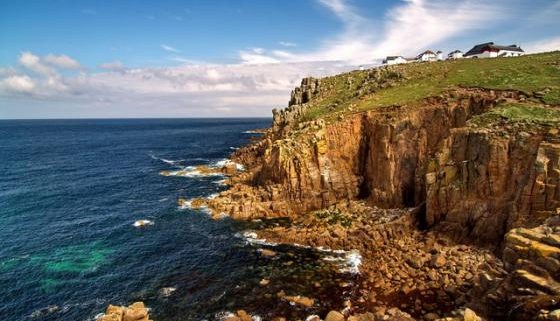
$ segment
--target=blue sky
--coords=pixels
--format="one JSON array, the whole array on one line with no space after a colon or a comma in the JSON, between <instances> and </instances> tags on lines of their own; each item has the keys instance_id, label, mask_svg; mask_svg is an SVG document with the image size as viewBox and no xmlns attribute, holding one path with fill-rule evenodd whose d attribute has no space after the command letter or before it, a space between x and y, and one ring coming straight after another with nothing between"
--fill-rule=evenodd
<instances>
[{"instance_id":1,"label":"blue sky","mask_svg":"<svg viewBox=\"0 0 560 321\"><path fill-rule=\"evenodd\" d=\"M560 50L560 0L468 0L401 0L381 1L357 0L227 1L102 1L54 0L50 1L4 0L0 2L0 118L157 117L269 116L272 107L285 107L291 89L306 75L322 76L377 63L386 55L414 55L426 49L449 51L456 49L467 50L476 43L492 41L502 44L519 44L528 52Z\"/></svg>"}]
</instances>

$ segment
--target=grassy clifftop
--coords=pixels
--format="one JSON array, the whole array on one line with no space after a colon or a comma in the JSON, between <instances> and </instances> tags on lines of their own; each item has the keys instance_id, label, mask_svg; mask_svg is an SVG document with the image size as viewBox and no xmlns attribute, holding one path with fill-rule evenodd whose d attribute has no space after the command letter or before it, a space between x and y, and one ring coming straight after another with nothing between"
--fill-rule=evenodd
<instances>
[{"instance_id":1,"label":"grassy clifftop","mask_svg":"<svg viewBox=\"0 0 560 321\"><path fill-rule=\"evenodd\" d=\"M416 63L386 67L383 77L389 78L380 86L372 87L372 83L379 81L378 77L372 77L372 70L355 71L321 79L321 95L310 101L304 119L309 120L320 118L330 119L348 113L370 110L377 107L413 104L431 96L435 96L457 87L473 87L500 90L514 90L526 93L528 106L516 111L515 115L521 112L528 117L534 114L543 114L533 109L548 105L560 105L560 51L512 58L478 59L463 59L430 63ZM554 109L552 117L559 117ZM540 104L534 107L530 104ZM510 115L507 111L503 115ZM532 112L527 112L528 107Z\"/></svg>"}]
</instances>

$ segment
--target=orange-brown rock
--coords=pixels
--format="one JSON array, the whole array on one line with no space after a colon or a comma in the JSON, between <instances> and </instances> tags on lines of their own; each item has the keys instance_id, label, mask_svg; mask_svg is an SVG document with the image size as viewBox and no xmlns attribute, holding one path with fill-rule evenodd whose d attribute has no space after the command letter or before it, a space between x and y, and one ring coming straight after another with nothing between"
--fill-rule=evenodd
<instances>
[{"instance_id":1,"label":"orange-brown rock","mask_svg":"<svg viewBox=\"0 0 560 321\"><path fill-rule=\"evenodd\" d=\"M541 311L550 311L560 308L560 218L554 217L547 220L544 224L532 229L522 228L513 229L506 234L502 258L504 264L502 269L493 269L487 268L485 272L477 277L475 289L471 295L473 303L482 311L492 318L507 318L513 320L536 320Z\"/></svg>"},{"instance_id":2,"label":"orange-brown rock","mask_svg":"<svg viewBox=\"0 0 560 321\"><path fill-rule=\"evenodd\" d=\"M145 306L143 302L136 302L131 305L127 307L110 305L107 308L105 314L98 319L98 321L151 321L149 318L148 311Z\"/></svg>"},{"instance_id":3,"label":"orange-brown rock","mask_svg":"<svg viewBox=\"0 0 560 321\"><path fill-rule=\"evenodd\" d=\"M327 123L321 119L309 122L297 122L302 113L295 112L296 105L289 107L295 110L276 115L273 128L261 141L239 150L233 155L233 159L244 164L250 170L231 178L232 187L217 198L209 201L209 206L217 213L225 213L235 218L248 219L261 217L296 216L310 211L328 207L342 200L365 199L369 204L384 208L399 208L423 206L420 215L421 223L437 227L455 238L487 244L498 242L509 229L529 223L537 224L553 213L560 201L559 166L560 147L557 135L537 129L530 132L518 130L513 126L507 130L500 128L482 128L470 124L469 119L490 109L502 101L518 99L519 93L469 89L452 92L453 99L443 96L430 98L413 106L389 107L352 115L340 121Z\"/></svg>"}]
</instances>

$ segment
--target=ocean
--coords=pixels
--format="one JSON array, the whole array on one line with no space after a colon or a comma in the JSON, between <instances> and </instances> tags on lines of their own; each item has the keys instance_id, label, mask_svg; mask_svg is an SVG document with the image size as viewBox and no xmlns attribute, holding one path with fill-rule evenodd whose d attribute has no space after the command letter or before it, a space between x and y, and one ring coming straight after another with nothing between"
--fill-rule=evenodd
<instances>
[{"instance_id":1,"label":"ocean","mask_svg":"<svg viewBox=\"0 0 560 321\"><path fill-rule=\"evenodd\" d=\"M215 320L241 308L265 320L277 315L289 318L303 318L307 315L342 307L343 302L354 295L338 285L342 282L356 282L357 275L349 271L345 254L293 246L276 246L252 239L250 230L264 224L286 224L283 220L240 222L228 218L213 220L205 211L178 208L178 198L210 197L227 188L221 176L164 176L159 173L197 165L209 165L221 163L234 149L250 142L251 130L270 126L270 119L137 119L129 120L0 120L0 320L53 320L70 321L93 320L110 304L127 304L143 300L149 308L151 318L157 321L180 320ZM279 290L291 295L306 295L316 299L316 305L307 309L276 297ZM258 255L259 248L271 248L279 254L273 257ZM153 224L140 227L133 226L137 220L150 220ZM262 279L271 281L267 286L259 285Z\"/></svg>"}]
</instances>

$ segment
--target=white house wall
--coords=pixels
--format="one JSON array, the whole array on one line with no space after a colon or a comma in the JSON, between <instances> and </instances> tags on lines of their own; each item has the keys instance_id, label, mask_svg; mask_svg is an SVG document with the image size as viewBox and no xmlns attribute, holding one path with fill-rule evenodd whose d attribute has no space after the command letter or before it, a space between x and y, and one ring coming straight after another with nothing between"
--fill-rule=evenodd
<instances>
[{"instance_id":1,"label":"white house wall","mask_svg":"<svg viewBox=\"0 0 560 321\"><path fill-rule=\"evenodd\" d=\"M524 53L516 51L503 50L500 50L498 53L498 57L499 56L503 54L504 54L505 57L511 57L520 56Z\"/></svg>"}]
</instances>

